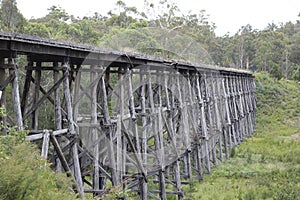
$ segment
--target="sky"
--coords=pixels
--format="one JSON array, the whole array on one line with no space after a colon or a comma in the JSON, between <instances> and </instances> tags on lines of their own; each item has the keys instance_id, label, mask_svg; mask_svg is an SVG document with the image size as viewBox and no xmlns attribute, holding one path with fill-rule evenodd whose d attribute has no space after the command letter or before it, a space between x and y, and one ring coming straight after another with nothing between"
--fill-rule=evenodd
<instances>
[{"instance_id":1,"label":"sky","mask_svg":"<svg viewBox=\"0 0 300 200\"><path fill-rule=\"evenodd\" d=\"M268 23L273 23L277 24L290 21L295 22L300 19L298 16L300 12L300 0L173 0L179 7L182 12L192 11L194 13L198 13L204 9L209 16L209 21L215 23L216 27L216 34L222 36L228 33L231 35L235 34L241 27L250 24L253 28L261 30L267 27ZM93 13L97 12L105 15L108 11L113 9L117 0L17 0L17 5L22 14L28 19L32 18L36 18L44 16L48 13L47 9L53 5L59 6L64 9L69 14L80 17L93 15ZM144 0L123 0L127 6L134 6L141 10L144 8ZM157 2L160 0L147 0L150 2Z\"/></svg>"}]
</instances>

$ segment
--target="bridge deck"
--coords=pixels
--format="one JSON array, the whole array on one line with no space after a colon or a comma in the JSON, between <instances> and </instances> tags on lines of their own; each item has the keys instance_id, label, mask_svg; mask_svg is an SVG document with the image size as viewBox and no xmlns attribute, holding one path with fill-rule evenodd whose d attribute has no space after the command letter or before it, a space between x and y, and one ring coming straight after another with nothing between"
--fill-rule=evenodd
<instances>
[{"instance_id":1,"label":"bridge deck","mask_svg":"<svg viewBox=\"0 0 300 200\"><path fill-rule=\"evenodd\" d=\"M51 62L63 62L68 58L69 63L75 65L90 64L94 64L99 61L111 63L112 62L122 64L126 63L134 66L136 65L161 66L175 66L179 69L189 70L210 71L217 71L226 74L234 73L252 76L251 72L245 70L212 66L203 64L201 65L196 65L191 63L171 60L162 59L157 57L132 53L115 51L100 48L91 46L76 44L68 42L59 41L20 34L0 32L0 50L2 56L7 57L11 56L11 53L28 55L32 61Z\"/></svg>"}]
</instances>

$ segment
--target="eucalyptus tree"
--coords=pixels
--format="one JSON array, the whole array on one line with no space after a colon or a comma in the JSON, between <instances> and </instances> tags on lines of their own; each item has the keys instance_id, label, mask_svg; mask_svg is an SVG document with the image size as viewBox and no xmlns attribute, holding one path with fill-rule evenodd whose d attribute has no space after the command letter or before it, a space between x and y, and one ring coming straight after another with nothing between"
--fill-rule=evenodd
<instances>
[{"instance_id":1,"label":"eucalyptus tree","mask_svg":"<svg viewBox=\"0 0 300 200\"><path fill-rule=\"evenodd\" d=\"M20 12L18 8L17 9L17 4L16 0L3 0L1 1L0 16L0 27L2 31L19 32L21 32L26 22L25 18L23 16Z\"/></svg>"}]
</instances>

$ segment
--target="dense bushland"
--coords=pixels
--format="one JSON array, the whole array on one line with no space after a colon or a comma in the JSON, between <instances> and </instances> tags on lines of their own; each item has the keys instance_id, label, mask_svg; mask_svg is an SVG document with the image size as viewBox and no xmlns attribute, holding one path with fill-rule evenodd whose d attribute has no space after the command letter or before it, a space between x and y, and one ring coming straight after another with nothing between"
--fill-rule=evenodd
<instances>
[{"instance_id":1,"label":"dense bushland","mask_svg":"<svg viewBox=\"0 0 300 200\"><path fill-rule=\"evenodd\" d=\"M7 136L2 136L2 132L0 132L0 200L19 200L17 199L27 200L43 199L44 200L75 199L77 198L70 188L72 184L65 174L58 174L51 170L49 164L46 160L41 158L40 153L36 146L24 140L26 133L21 131L18 131L10 127L5 127L9 129L10 134ZM0 109L0 116L4 114L4 109ZM0 130L6 125L2 123L0 126Z\"/></svg>"}]
</instances>

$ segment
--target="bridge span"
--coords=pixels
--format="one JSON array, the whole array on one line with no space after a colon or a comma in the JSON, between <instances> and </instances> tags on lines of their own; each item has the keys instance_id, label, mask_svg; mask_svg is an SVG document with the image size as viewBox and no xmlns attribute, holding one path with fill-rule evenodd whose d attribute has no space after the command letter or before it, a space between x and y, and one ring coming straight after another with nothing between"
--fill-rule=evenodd
<instances>
[{"instance_id":1,"label":"bridge span","mask_svg":"<svg viewBox=\"0 0 300 200\"><path fill-rule=\"evenodd\" d=\"M224 160L230 157L231 151L247 137L251 136L255 127L256 106L254 76L247 71L195 64L130 53L109 51L93 47L10 33L0 33L0 102L7 110L8 115L1 118L1 121L22 129L27 129L29 133L26 139L37 143L41 147L41 156L51 161L54 170L67 172L74 182L74 190L83 197L85 193L92 193L96 196L103 197L111 192L120 193L120 199L125 191L134 192L142 199L167 199L167 195L176 195L178 199L183 199L184 195L181 184L187 184L194 179L203 181L204 174L208 174ZM7 134L7 130L2 130L2 134Z\"/></svg>"}]
</instances>

